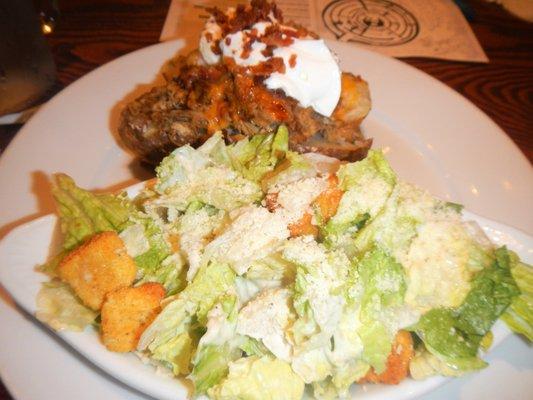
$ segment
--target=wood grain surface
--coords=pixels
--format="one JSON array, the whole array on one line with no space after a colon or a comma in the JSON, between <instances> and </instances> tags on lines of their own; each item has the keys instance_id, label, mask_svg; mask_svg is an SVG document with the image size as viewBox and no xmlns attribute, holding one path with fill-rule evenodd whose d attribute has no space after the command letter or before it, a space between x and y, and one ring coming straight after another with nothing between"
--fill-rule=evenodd
<instances>
[{"instance_id":1,"label":"wood grain surface","mask_svg":"<svg viewBox=\"0 0 533 400\"><path fill-rule=\"evenodd\" d=\"M511 138L531 162L533 158L533 25L513 17L496 4L473 0L464 2L470 9L469 15L472 28L490 60L489 64L477 64L415 58L409 58L404 61L435 77L467 98L489 115ZM56 62L58 73L57 83L46 97L50 97L77 79L101 65L129 52L158 42L159 37L169 4L167 0L58 0L60 15L55 29L47 38ZM16 125L0 126L0 152L3 151L20 127ZM0 400L12 399L0 381Z\"/></svg>"}]
</instances>

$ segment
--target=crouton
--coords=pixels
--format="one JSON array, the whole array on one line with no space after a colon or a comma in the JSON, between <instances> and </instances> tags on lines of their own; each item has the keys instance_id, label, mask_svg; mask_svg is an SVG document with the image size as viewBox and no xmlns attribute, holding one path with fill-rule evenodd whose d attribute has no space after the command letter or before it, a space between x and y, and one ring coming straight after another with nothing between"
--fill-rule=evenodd
<instances>
[{"instance_id":1,"label":"crouton","mask_svg":"<svg viewBox=\"0 0 533 400\"><path fill-rule=\"evenodd\" d=\"M58 267L58 273L60 278L71 286L74 291L84 304L94 310L99 310L107 293L120 288L130 286L136 277L136 266L133 260L127 253L123 242L115 232L104 232L94 236L64 258Z\"/></svg>"},{"instance_id":2,"label":"crouton","mask_svg":"<svg viewBox=\"0 0 533 400\"><path fill-rule=\"evenodd\" d=\"M288 226L290 233L290 237L295 237L305 235L312 235L316 237L318 234L318 230L317 226L312 224L312 216L310 213L306 212L299 220L293 223Z\"/></svg>"},{"instance_id":3,"label":"crouton","mask_svg":"<svg viewBox=\"0 0 533 400\"><path fill-rule=\"evenodd\" d=\"M315 199L314 204L318 206L322 217L325 223L332 217L336 214L340 201L344 192L338 187L338 179L336 175L333 174L328 177L328 188L324 191Z\"/></svg>"},{"instance_id":4,"label":"crouton","mask_svg":"<svg viewBox=\"0 0 533 400\"><path fill-rule=\"evenodd\" d=\"M406 331L399 331L396 336L392 348L391 352L387 359L386 367L385 371L380 374L376 374L372 367L369 371L358 383L374 383L397 384L407 377L409 370L409 365L414 353L412 338L410 333Z\"/></svg>"},{"instance_id":5,"label":"crouton","mask_svg":"<svg viewBox=\"0 0 533 400\"><path fill-rule=\"evenodd\" d=\"M161 284L152 282L142 284L141 286L124 288L108 293L103 304L101 312L101 331L102 341L108 350L116 352L129 352L135 350L140 337L147 326L151 323L161 310L160 303L165 294L165 289Z\"/></svg>"},{"instance_id":6,"label":"crouton","mask_svg":"<svg viewBox=\"0 0 533 400\"><path fill-rule=\"evenodd\" d=\"M324 222L327 222L330 218L336 214L340 200L344 192L338 187L338 179L335 174L328 177L328 187L314 200L312 204L318 207L322 218ZM312 216L310 213L306 213L297 221L289 226L291 237L294 237L304 235L312 235L316 237L318 234L318 227L312 224ZM274 207L276 199L272 200L267 198L267 206Z\"/></svg>"}]
</instances>

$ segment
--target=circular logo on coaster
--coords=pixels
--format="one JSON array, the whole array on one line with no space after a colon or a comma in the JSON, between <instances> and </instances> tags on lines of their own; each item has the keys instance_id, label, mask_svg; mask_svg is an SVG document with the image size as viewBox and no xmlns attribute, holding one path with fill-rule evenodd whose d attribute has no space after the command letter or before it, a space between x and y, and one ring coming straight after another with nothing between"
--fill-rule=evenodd
<instances>
[{"instance_id":1,"label":"circular logo on coaster","mask_svg":"<svg viewBox=\"0 0 533 400\"><path fill-rule=\"evenodd\" d=\"M385 0L334 0L327 5L323 11L322 18L327 28L340 40L380 46L392 46L406 43L411 41L419 34L419 25L414 15L403 7L391 1Z\"/></svg>"}]
</instances>

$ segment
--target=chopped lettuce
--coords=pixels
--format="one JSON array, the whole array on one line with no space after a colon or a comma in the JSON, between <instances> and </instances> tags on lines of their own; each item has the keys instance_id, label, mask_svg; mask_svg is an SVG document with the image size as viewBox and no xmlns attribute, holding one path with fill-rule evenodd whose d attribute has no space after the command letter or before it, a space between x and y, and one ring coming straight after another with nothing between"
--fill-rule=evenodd
<instances>
[{"instance_id":1,"label":"chopped lettuce","mask_svg":"<svg viewBox=\"0 0 533 400\"><path fill-rule=\"evenodd\" d=\"M482 336L489 332L491 327L512 302L514 298L520 294L519 289L511 273L511 256L506 248L502 247L495 251L496 258L491 267L486 268L480 272L473 280L471 289L462 305L457 309L457 328L466 334Z\"/></svg>"},{"instance_id":2,"label":"chopped lettuce","mask_svg":"<svg viewBox=\"0 0 533 400\"><path fill-rule=\"evenodd\" d=\"M367 253L358 264L358 269L362 290L360 318L362 323L359 332L363 346L362 359L372 366L378 374L384 371L387 358L390 352L396 329L392 330L387 326L394 317L394 307L402 306L406 288L405 275L402 267L395 259L380 248L376 247Z\"/></svg>"},{"instance_id":3,"label":"chopped lettuce","mask_svg":"<svg viewBox=\"0 0 533 400\"><path fill-rule=\"evenodd\" d=\"M208 313L207 330L200 340L197 352L193 360L194 367L189 377L192 380L195 387L195 393L204 393L210 388L227 376L229 363L238 359L242 356L242 351L240 347L245 339L236 334L237 317L238 305L236 296L232 295L225 295L220 300Z\"/></svg>"},{"instance_id":4,"label":"chopped lettuce","mask_svg":"<svg viewBox=\"0 0 533 400\"><path fill-rule=\"evenodd\" d=\"M133 209L131 204L125 195L95 194L77 187L74 182L69 176L62 174L56 174L53 181L52 192L57 203L62 232L64 236L63 247L68 250L73 248L92 235L105 231L113 231L120 232L127 226L129 217Z\"/></svg>"},{"instance_id":5,"label":"chopped lettuce","mask_svg":"<svg viewBox=\"0 0 533 400\"><path fill-rule=\"evenodd\" d=\"M257 183L268 173L273 170L280 161L283 160L288 150L288 129L282 124L275 134L259 134L255 135L250 139L246 138L233 145L227 147L230 161L233 168L238 171L246 178Z\"/></svg>"},{"instance_id":6,"label":"chopped lettuce","mask_svg":"<svg viewBox=\"0 0 533 400\"><path fill-rule=\"evenodd\" d=\"M142 334L138 346L139 350L149 349L153 353L158 352L158 359L170 363L176 369L174 352L166 354L158 349L163 348L177 336L191 329L194 322L204 325L207 321L207 314L217 300L223 296L233 284L235 274L227 264L215 263L210 263L200 269L192 282L171 301L167 304L163 310Z\"/></svg>"},{"instance_id":7,"label":"chopped lettuce","mask_svg":"<svg viewBox=\"0 0 533 400\"><path fill-rule=\"evenodd\" d=\"M147 282L159 282L165 287L167 295L171 295L177 292L183 287L184 279L182 275L183 267L183 263L178 254L173 254L171 247L165 237L162 226L143 212L136 212L130 216L130 223L132 224L119 235L124 242L129 255L134 258L136 264L139 270L140 283Z\"/></svg>"},{"instance_id":8,"label":"chopped lettuce","mask_svg":"<svg viewBox=\"0 0 533 400\"><path fill-rule=\"evenodd\" d=\"M45 323L55 330L67 330L80 331L94 322L97 316L96 312L84 306L67 284L58 280L54 280L49 282L44 283L38 293L36 302L37 306L36 316L40 321Z\"/></svg>"},{"instance_id":9,"label":"chopped lettuce","mask_svg":"<svg viewBox=\"0 0 533 400\"><path fill-rule=\"evenodd\" d=\"M210 398L217 400L274 400L278 399L295 400L301 399L304 391L304 383L292 370L290 365L281 360L267 356L260 357L256 356L242 358L229 364L229 374L221 383L215 386L208 391Z\"/></svg>"},{"instance_id":10,"label":"chopped lettuce","mask_svg":"<svg viewBox=\"0 0 533 400\"><path fill-rule=\"evenodd\" d=\"M339 245L347 241L360 229L364 226L367 221L375 217L382 208L390 195L396 183L396 176L381 152L371 150L366 158L358 162L347 164L340 167L338 173L340 187L344 192L335 215L328 221L322 233L327 243Z\"/></svg>"},{"instance_id":11,"label":"chopped lettuce","mask_svg":"<svg viewBox=\"0 0 533 400\"><path fill-rule=\"evenodd\" d=\"M180 218L178 224L177 233L179 236L179 242L180 252L185 255L185 258L189 265L187 273L187 281L191 281L196 274L202 263L203 251L205 246L209 241L208 239L213 236L215 232L219 231L226 222L226 213L211 206L205 205L201 205L196 207L189 206L185 213Z\"/></svg>"},{"instance_id":12,"label":"chopped lettuce","mask_svg":"<svg viewBox=\"0 0 533 400\"><path fill-rule=\"evenodd\" d=\"M530 341L533 341L533 268L527 264L521 263L517 256L513 253L509 251L508 255L511 266L511 273L520 291L520 295L514 298L510 306L501 317L504 322L514 331L523 335Z\"/></svg>"},{"instance_id":13,"label":"chopped lettuce","mask_svg":"<svg viewBox=\"0 0 533 400\"><path fill-rule=\"evenodd\" d=\"M261 341L250 337L245 337L244 342L240 345L240 349L248 356L262 356L271 354L267 348L263 345Z\"/></svg>"},{"instance_id":14,"label":"chopped lettuce","mask_svg":"<svg viewBox=\"0 0 533 400\"><path fill-rule=\"evenodd\" d=\"M239 171L218 162L205 153L206 149L202 147L196 150L189 146L185 146L177 149L163 160L160 166L156 168L157 178L155 189L159 194L165 195L164 199L158 198L151 200L152 206L160 206L185 210L190 203L197 201L210 205L223 210L231 210L247 204L255 202L261 199L262 193L258 184L251 180L245 178ZM223 140L214 136L205 145L212 151L216 140Z\"/></svg>"},{"instance_id":15,"label":"chopped lettuce","mask_svg":"<svg viewBox=\"0 0 533 400\"><path fill-rule=\"evenodd\" d=\"M196 349L197 340L194 336L194 332L185 331L175 335L167 341L152 349L151 357L169 367L175 375L185 375L190 372L191 361Z\"/></svg>"},{"instance_id":16,"label":"chopped lettuce","mask_svg":"<svg viewBox=\"0 0 533 400\"><path fill-rule=\"evenodd\" d=\"M437 375L453 377L457 377L463 375L466 371L461 370L454 368L454 366L447 363L434 355L422 347L422 349L416 351L409 365L410 376L416 380L422 380ZM476 359L474 359L474 362L480 362ZM468 368L472 370L477 368Z\"/></svg>"},{"instance_id":17,"label":"chopped lettuce","mask_svg":"<svg viewBox=\"0 0 533 400\"><path fill-rule=\"evenodd\" d=\"M289 302L291 293L288 289L280 288L274 288L264 290L246 304L239 312L237 326L237 333L256 339L261 341L265 347L277 357L286 361L290 360L292 348L286 336L286 332L293 318Z\"/></svg>"},{"instance_id":18,"label":"chopped lettuce","mask_svg":"<svg viewBox=\"0 0 533 400\"><path fill-rule=\"evenodd\" d=\"M72 178L64 174L54 174L52 182L52 193L56 202L60 225L63 236L63 250L46 264L41 267L42 271L52 276L56 275L55 271L60 262L70 251L95 234L105 231L112 231L121 232L128 224L128 218L135 210L132 204L125 194L118 195L106 194L95 194L80 188L75 184Z\"/></svg>"},{"instance_id":19,"label":"chopped lettuce","mask_svg":"<svg viewBox=\"0 0 533 400\"><path fill-rule=\"evenodd\" d=\"M415 326L414 330L424 343L428 351L437 357L448 366L463 372L484 367L487 364L478 358L478 351L483 337L487 334L494 323L519 294L519 290L511 274L510 266L511 258L507 249L503 247L495 251L496 258L491 266L483 270L473 279L472 288L461 305L457 309L443 308L435 308L424 314Z\"/></svg>"},{"instance_id":20,"label":"chopped lettuce","mask_svg":"<svg viewBox=\"0 0 533 400\"><path fill-rule=\"evenodd\" d=\"M298 266L295 280L293 297L294 301L294 307L300 317L304 319L311 319L321 331L331 333L335 330L341 316L345 298L342 295L342 289L350 268L350 264L343 252L338 250L332 251L319 244L310 236L303 236L288 241L283 251L283 257Z\"/></svg>"},{"instance_id":21,"label":"chopped lettuce","mask_svg":"<svg viewBox=\"0 0 533 400\"><path fill-rule=\"evenodd\" d=\"M195 388L195 393L199 394L207 392L208 389L217 384L228 375L230 362L238 360L242 354L240 349L233 347L228 343L221 345L207 345L197 352L193 370L189 378L193 381Z\"/></svg>"}]
</instances>

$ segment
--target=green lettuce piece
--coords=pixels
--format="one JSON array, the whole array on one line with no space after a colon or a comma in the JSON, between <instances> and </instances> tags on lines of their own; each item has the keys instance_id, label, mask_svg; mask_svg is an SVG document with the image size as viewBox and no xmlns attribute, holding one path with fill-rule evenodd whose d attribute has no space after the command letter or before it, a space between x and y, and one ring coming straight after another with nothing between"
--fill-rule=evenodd
<instances>
[{"instance_id":1,"label":"green lettuce piece","mask_svg":"<svg viewBox=\"0 0 533 400\"><path fill-rule=\"evenodd\" d=\"M520 290L520 295L514 298L510 306L500 318L514 331L525 336L529 341L533 341L533 270L531 266L520 262L514 253L509 252L509 259L511 263L511 272L514 279Z\"/></svg>"},{"instance_id":2,"label":"green lettuce piece","mask_svg":"<svg viewBox=\"0 0 533 400\"><path fill-rule=\"evenodd\" d=\"M240 359L230 364L228 376L219 384L210 389L208 392L209 397L214 400L269 400L274 399L299 400L302 398L304 390L304 383L292 370L290 365L281 360L267 356L259 357L253 356Z\"/></svg>"},{"instance_id":3,"label":"green lettuce piece","mask_svg":"<svg viewBox=\"0 0 533 400\"><path fill-rule=\"evenodd\" d=\"M262 179L264 175L273 170L280 161L283 160L288 150L288 129L282 124L275 133L267 134L258 134L251 137L251 139L247 138L227 147L231 166L238 171L247 179L258 182Z\"/></svg>"},{"instance_id":4,"label":"green lettuce piece","mask_svg":"<svg viewBox=\"0 0 533 400\"><path fill-rule=\"evenodd\" d=\"M133 209L131 204L125 195L95 194L77 187L74 182L69 176L62 174L56 174L53 181L52 192L57 204L61 227L64 238L63 248L68 250L72 249L94 234L106 231L113 231L120 232L127 226L129 217Z\"/></svg>"},{"instance_id":5,"label":"green lettuce piece","mask_svg":"<svg viewBox=\"0 0 533 400\"><path fill-rule=\"evenodd\" d=\"M143 227L142 234L146 240L147 244L147 250L140 254L134 256L135 264L145 273L150 273L155 274L160 267L162 262L172 253L169 245L165 239L161 227L152 219L147 215L139 213L131 219ZM125 240L127 248L129 243Z\"/></svg>"},{"instance_id":6,"label":"green lettuce piece","mask_svg":"<svg viewBox=\"0 0 533 400\"><path fill-rule=\"evenodd\" d=\"M495 259L491 266L478 273L473 280L470 291L462 304L456 309L439 308L433 309L423 315L414 328L414 330L424 343L428 351L437 357L448 366L464 372L485 367L486 363L477 357L478 351L483 338L490 330L494 323L520 293L510 271L511 257L506 247L495 250Z\"/></svg>"},{"instance_id":7,"label":"green lettuce piece","mask_svg":"<svg viewBox=\"0 0 533 400\"><path fill-rule=\"evenodd\" d=\"M157 182L154 188L159 194L164 194L176 188L187 184L193 181L195 175L209 165L210 161L209 157L204 154L201 151L193 149L189 144L175 149L171 154L164 158L158 167L156 167Z\"/></svg>"},{"instance_id":8,"label":"green lettuce piece","mask_svg":"<svg viewBox=\"0 0 533 400\"><path fill-rule=\"evenodd\" d=\"M154 349L151 355L152 358L161 362L169 367L175 375L185 375L189 373L192 358L195 351L198 340L188 332L182 332Z\"/></svg>"},{"instance_id":9,"label":"green lettuce piece","mask_svg":"<svg viewBox=\"0 0 533 400\"><path fill-rule=\"evenodd\" d=\"M177 255L171 255L165 258L161 263L159 267L153 270L145 270L143 277L136 283L141 284L147 282L157 282L165 287L165 296L170 296L174 295L183 289L186 282L185 272L182 261L180 256L176 254Z\"/></svg>"},{"instance_id":10,"label":"green lettuce piece","mask_svg":"<svg viewBox=\"0 0 533 400\"><path fill-rule=\"evenodd\" d=\"M367 221L375 217L384 206L396 183L396 177L382 153L378 151L370 150L366 158L360 161L341 166L337 174L340 188L345 191L341 199L337 212L327 223L322 232L326 242L337 245L344 240L343 235L351 237L364 226Z\"/></svg>"},{"instance_id":11,"label":"green lettuce piece","mask_svg":"<svg viewBox=\"0 0 533 400\"><path fill-rule=\"evenodd\" d=\"M130 216L130 226L121 232L120 237L124 242L129 255L133 257L141 275L140 283L147 282L157 282L162 284L165 288L167 296L175 294L182 288L185 281L183 274L183 264L181 258L176 254L172 254L172 250L163 233L161 226L149 216L141 212L136 212Z\"/></svg>"},{"instance_id":12,"label":"green lettuce piece","mask_svg":"<svg viewBox=\"0 0 533 400\"><path fill-rule=\"evenodd\" d=\"M285 185L300 179L316 176L316 171L314 166L304 157L300 154L290 151L285 154L285 158L276 164L276 168L264 175L261 181L261 184L265 192L272 187L278 185Z\"/></svg>"},{"instance_id":13,"label":"green lettuce piece","mask_svg":"<svg viewBox=\"0 0 533 400\"><path fill-rule=\"evenodd\" d=\"M173 210L177 209L181 211L185 210L191 202L199 201L205 204L209 204L221 210L231 210L262 199L262 191L258 184L252 180L243 177L242 171L227 164L219 153L223 151L230 151L223 144L221 136L215 135L199 148L195 149L187 145L174 150L170 155L166 157L156 169L157 179L155 190L160 194L167 196L163 198L157 198L151 202L157 207L166 207Z\"/></svg>"},{"instance_id":14,"label":"green lettuce piece","mask_svg":"<svg viewBox=\"0 0 533 400\"><path fill-rule=\"evenodd\" d=\"M242 356L242 352L240 346L245 339L235 333L237 324L238 306L237 296L231 294L226 294L219 299L219 302L208 312L207 330L200 340L197 352L193 360L194 367L192 372L189 377L193 382L195 389L195 394L204 393L210 388L221 381L227 375L229 362L236 360Z\"/></svg>"},{"instance_id":15,"label":"green lettuce piece","mask_svg":"<svg viewBox=\"0 0 533 400\"><path fill-rule=\"evenodd\" d=\"M319 400L328 400L345 399L350 398L349 393L349 389L352 384L364 376L365 376L369 369L370 368L368 364L360 360L354 360L340 368L336 369L332 376L320 381L312 382L313 396Z\"/></svg>"},{"instance_id":16,"label":"green lettuce piece","mask_svg":"<svg viewBox=\"0 0 533 400\"><path fill-rule=\"evenodd\" d=\"M462 376L467 372L483 368L485 366L482 361L477 358L469 358L460 365L455 365L452 363L448 363L442 360L428 351L422 346L421 350L417 350L409 365L410 376L416 380L422 380L437 375L441 376L456 377Z\"/></svg>"},{"instance_id":17,"label":"green lettuce piece","mask_svg":"<svg viewBox=\"0 0 533 400\"><path fill-rule=\"evenodd\" d=\"M468 372L484 368L488 365L477 356L482 337L475 335L470 335L459 330L456 326L457 321L455 316L453 310L440 308L431 310L423 316L417 324L415 331L422 340L427 350L441 362L432 362L438 370L446 375L451 375L448 371L453 370L455 374L460 375Z\"/></svg>"},{"instance_id":18,"label":"green lettuce piece","mask_svg":"<svg viewBox=\"0 0 533 400\"><path fill-rule=\"evenodd\" d=\"M243 342L239 347L248 356L258 356L271 355L271 352L266 348L262 342L256 339L246 336Z\"/></svg>"},{"instance_id":19,"label":"green lettuce piece","mask_svg":"<svg viewBox=\"0 0 533 400\"><path fill-rule=\"evenodd\" d=\"M250 267L246 273L245 277L255 282L266 284L270 286L275 283L279 282L280 285L285 285L293 282L296 272L296 267L293 263L286 261L279 253L275 253L260 260L253 261Z\"/></svg>"},{"instance_id":20,"label":"green lettuce piece","mask_svg":"<svg viewBox=\"0 0 533 400\"><path fill-rule=\"evenodd\" d=\"M95 234L106 231L112 231L121 232L128 224L128 217L136 210L125 194L118 195L104 194L95 194L76 186L72 178L64 174L54 174L52 181L52 193L56 202L60 225L63 236L63 249L46 264L40 267L42 271L54 277L56 269L60 262L70 251Z\"/></svg>"},{"instance_id":21,"label":"green lettuce piece","mask_svg":"<svg viewBox=\"0 0 533 400\"><path fill-rule=\"evenodd\" d=\"M402 267L394 258L378 247L374 247L371 251L367 252L358 265L360 283L363 289L360 317L362 324L359 332L363 345L363 360L372 366L378 374L385 370L387 357L390 353L395 333L388 329L386 323L390 321L389 309L402 305L406 289L405 275Z\"/></svg>"},{"instance_id":22,"label":"green lettuce piece","mask_svg":"<svg viewBox=\"0 0 533 400\"><path fill-rule=\"evenodd\" d=\"M46 324L55 330L66 330L81 331L87 326L93 323L97 316L96 312L84 306L76 296L69 285L58 280L51 280L53 281L43 283L41 288L37 295L36 303L37 307L36 316L40 321Z\"/></svg>"},{"instance_id":23,"label":"green lettuce piece","mask_svg":"<svg viewBox=\"0 0 533 400\"><path fill-rule=\"evenodd\" d=\"M510 254L506 248L502 247L495 251L496 258L491 267L485 269L478 273L472 283L471 289L463 303L457 311L457 327L466 334L483 336L489 332L492 326L500 316L520 293L519 289L511 273L511 258Z\"/></svg>"},{"instance_id":24,"label":"green lettuce piece","mask_svg":"<svg viewBox=\"0 0 533 400\"><path fill-rule=\"evenodd\" d=\"M198 202L191 203L185 212L180 218L177 223L177 232L179 236L179 241L180 253L185 256L188 265L187 280L191 281L197 272L202 262L203 253L205 246L214 235L215 232L220 230L223 225L227 222L226 213L212 206Z\"/></svg>"},{"instance_id":25,"label":"green lettuce piece","mask_svg":"<svg viewBox=\"0 0 533 400\"><path fill-rule=\"evenodd\" d=\"M315 241L310 237L305 236L289 240L283 251L283 258L297 266L294 285L293 306L300 318L305 320L296 324L294 329L307 325L309 319L313 321L322 332L332 333L335 329L341 316L344 300L342 296L345 282L351 265L345 254L339 250L330 250Z\"/></svg>"},{"instance_id":26,"label":"green lettuce piece","mask_svg":"<svg viewBox=\"0 0 533 400\"><path fill-rule=\"evenodd\" d=\"M373 319L381 312L383 308L401 305L406 291L406 280L403 268L395 259L379 247L375 247L371 251L367 252L358 264L358 271L361 284L363 288L363 293L361 301L361 314L364 319Z\"/></svg>"},{"instance_id":27,"label":"green lettuce piece","mask_svg":"<svg viewBox=\"0 0 533 400\"><path fill-rule=\"evenodd\" d=\"M217 384L228 375L230 361L234 361L241 357L242 353L239 349L233 346L229 343L225 343L221 345L208 345L203 347L197 354L193 370L190 378L193 382L195 387L195 394L205 393L208 389Z\"/></svg>"},{"instance_id":28,"label":"green lettuce piece","mask_svg":"<svg viewBox=\"0 0 533 400\"><path fill-rule=\"evenodd\" d=\"M164 345L178 335L189 330L194 320L201 325L205 325L208 311L212 308L216 301L220 298L234 285L235 273L227 264L215 263L209 263L200 269L192 282L177 295L175 299L168 303L164 309L144 332L140 339L138 347L141 351L147 348L153 353L160 347ZM171 356L166 360L171 363L174 358ZM163 354L159 351L160 359L163 359Z\"/></svg>"}]
</instances>

